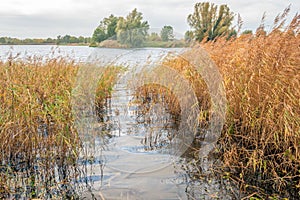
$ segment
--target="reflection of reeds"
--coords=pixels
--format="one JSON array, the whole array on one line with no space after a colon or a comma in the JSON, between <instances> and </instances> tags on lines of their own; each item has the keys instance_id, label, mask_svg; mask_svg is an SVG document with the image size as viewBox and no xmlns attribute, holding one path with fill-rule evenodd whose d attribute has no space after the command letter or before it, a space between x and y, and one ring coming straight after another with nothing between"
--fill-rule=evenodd
<instances>
[{"instance_id":1,"label":"reflection of reeds","mask_svg":"<svg viewBox=\"0 0 300 200\"><path fill-rule=\"evenodd\" d=\"M81 146L81 142L74 125L74 118L71 111L71 92L76 76L78 69L78 64L60 58L43 60L34 58L23 61L10 60L4 63L0 62L0 136L0 153L1 157L0 170L0 198L8 198L12 197L17 198L72 198L76 197L78 187L75 183L82 175L77 161ZM102 89L107 87L110 83L110 78L105 84L101 85Z\"/></svg>"},{"instance_id":2,"label":"reflection of reeds","mask_svg":"<svg viewBox=\"0 0 300 200\"><path fill-rule=\"evenodd\" d=\"M49 60L44 64L38 60L33 60L29 62L13 61L0 64L1 106L0 114L1 166L1 196L5 198L5 194L12 194L16 193L24 194L28 197L36 197L42 194L46 196L55 190L60 190L67 195L67 184L70 180L70 176L76 176L74 169L76 165L76 159L78 154L79 142L76 132L73 128L73 121L69 102L72 83L76 70L73 63L58 59ZM60 176L55 176L56 172Z\"/></svg>"},{"instance_id":3,"label":"reflection of reeds","mask_svg":"<svg viewBox=\"0 0 300 200\"><path fill-rule=\"evenodd\" d=\"M96 110L100 121L103 121L104 110L104 106L107 104L107 99L111 97L111 94L113 90L113 87L117 80L118 76L119 73L123 70L125 70L122 67L118 66L108 66L110 67L106 67L98 81L97 87L96 90L95 105L96 103Z\"/></svg>"},{"instance_id":4,"label":"reflection of reeds","mask_svg":"<svg viewBox=\"0 0 300 200\"><path fill-rule=\"evenodd\" d=\"M200 126L200 128L207 128L209 118L211 103L210 95L207 86L205 82L199 73L184 57L178 57L174 59L167 59L164 64L167 66L172 68L179 72L186 80L188 80L194 91L199 105L200 112L198 118Z\"/></svg>"},{"instance_id":5,"label":"reflection of reeds","mask_svg":"<svg viewBox=\"0 0 300 200\"><path fill-rule=\"evenodd\" d=\"M265 198L267 194L271 195L276 194L292 198L299 198L300 186L300 101L300 42L299 31L300 15L296 16L289 26L284 31L281 23L284 19L286 13L277 19L273 30L269 34L243 35L229 42L224 38L220 38L215 42L203 43L202 47L207 50L211 57L217 65L223 77L228 103L226 121L221 138L219 140L220 155L223 161L222 171L227 170L226 176L240 184L241 188L248 193ZM201 96L203 88L200 84L195 89L201 91L196 94ZM175 60L173 65L176 69L183 64ZM194 81L195 76L191 76L190 81Z\"/></svg>"},{"instance_id":6,"label":"reflection of reeds","mask_svg":"<svg viewBox=\"0 0 300 200\"><path fill-rule=\"evenodd\" d=\"M180 120L180 116L181 110L178 100L171 91L164 87L157 84L150 84L142 86L136 89L135 96L135 103L139 105L137 111L136 109L137 120L139 124L142 123L147 129L149 133L145 135L145 139L141 142L145 145L146 150L151 150L164 148L171 143L172 139L176 136L176 131L178 131L178 124ZM144 120L139 120L142 118Z\"/></svg>"},{"instance_id":7,"label":"reflection of reeds","mask_svg":"<svg viewBox=\"0 0 300 200\"><path fill-rule=\"evenodd\" d=\"M136 93L137 99L141 99L141 105L144 105L151 102L151 104L159 103L163 103L168 109L171 114L175 117L180 117L180 106L178 101L172 92L173 91L170 91L164 87L156 84L147 84L149 85L144 85L144 86L137 89Z\"/></svg>"}]
</instances>

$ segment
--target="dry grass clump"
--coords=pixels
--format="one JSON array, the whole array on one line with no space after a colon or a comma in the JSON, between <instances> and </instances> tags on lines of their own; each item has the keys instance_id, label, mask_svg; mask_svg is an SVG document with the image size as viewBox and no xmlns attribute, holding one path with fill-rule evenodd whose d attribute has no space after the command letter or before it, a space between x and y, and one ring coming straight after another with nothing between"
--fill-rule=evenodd
<instances>
[{"instance_id":1,"label":"dry grass clump","mask_svg":"<svg viewBox=\"0 0 300 200\"><path fill-rule=\"evenodd\" d=\"M194 67L193 65L189 63L190 62L183 57L178 57L176 58L166 59L163 64L168 67L170 67L174 69L180 73L184 78L184 79L188 81L194 91L197 98L197 100L199 104L199 109L200 113L198 118L199 122L200 128L206 128L208 127L208 123L210 116L211 100L208 88L204 80ZM179 113L180 109L178 104L173 104L170 108L171 113ZM176 98L175 100L174 96L172 101L176 102ZM171 98L173 97L169 95Z\"/></svg>"},{"instance_id":2,"label":"dry grass clump","mask_svg":"<svg viewBox=\"0 0 300 200\"><path fill-rule=\"evenodd\" d=\"M224 79L228 103L228 111L223 136L220 140L223 157L224 167L228 167L233 176L231 178L239 182L245 191L261 194L279 194L286 197L294 198L299 197L300 193L300 102L300 39L299 35L300 15L297 15L288 27L284 30L280 30L282 26L277 26L267 35L243 36L228 42L223 39L213 43L202 44L219 67Z\"/></svg>"},{"instance_id":3,"label":"dry grass clump","mask_svg":"<svg viewBox=\"0 0 300 200\"><path fill-rule=\"evenodd\" d=\"M147 84L149 85L144 85L144 86L137 89L135 94L137 99L141 100L141 105L145 105L151 103L151 104L160 103L164 105L172 115L176 118L180 117L181 108L180 107L178 100L172 92L166 88L157 84ZM146 110L146 111L150 108L144 110Z\"/></svg>"},{"instance_id":4,"label":"dry grass clump","mask_svg":"<svg viewBox=\"0 0 300 200\"><path fill-rule=\"evenodd\" d=\"M167 59L164 63L165 66L171 67L179 72L183 75L185 79L189 81L190 84L194 90L197 97L198 103L199 101L199 105L203 110L207 110L211 107L210 96L207 86L205 82L201 76L187 60L182 57L177 57L179 58L171 59Z\"/></svg>"},{"instance_id":5,"label":"dry grass clump","mask_svg":"<svg viewBox=\"0 0 300 200\"><path fill-rule=\"evenodd\" d=\"M0 170L0 198L75 198L77 191L76 181L83 176L77 161L81 147L81 141L74 126L74 117L72 113L71 100L71 93L76 79L76 75L79 65L61 58L52 59L36 58L29 58L25 61L15 60L9 60L6 62L0 62L0 142L0 153L1 157ZM105 99L111 90L111 83L114 79L115 69L111 70L107 69L101 79L97 92L101 99Z\"/></svg>"},{"instance_id":6,"label":"dry grass clump","mask_svg":"<svg viewBox=\"0 0 300 200\"><path fill-rule=\"evenodd\" d=\"M262 34L263 27L261 26L255 35L244 35L229 41L224 38L220 38L214 42L202 43L201 45L210 55L218 67L223 77L228 103L226 121L221 138L219 140L220 155L224 164L221 169L230 179L239 183L241 189L252 196L267 198L268 195L292 198L299 198L300 192L300 69L300 39L299 35L300 15L296 16L287 28L283 29L286 12L282 15L276 18L273 30L268 34ZM201 96L203 89L201 85L194 88L200 91L196 94ZM175 68L186 65L175 61ZM194 83L192 76L189 80Z\"/></svg>"},{"instance_id":7,"label":"dry grass clump","mask_svg":"<svg viewBox=\"0 0 300 200\"><path fill-rule=\"evenodd\" d=\"M68 193L67 184L70 180L69 175L76 176L75 170L76 160L80 143L73 125L73 120L71 112L70 99L72 85L77 69L74 63L65 61L62 59L54 59L48 60L44 63L36 58L25 61L8 61L5 63L0 63L0 74L1 78L0 83L0 139L1 143L0 150L1 154L0 185L0 193L1 198L7 197L20 194L30 197L47 196L54 191Z\"/></svg>"},{"instance_id":8,"label":"dry grass clump","mask_svg":"<svg viewBox=\"0 0 300 200\"><path fill-rule=\"evenodd\" d=\"M102 107L104 102L106 99L111 97L111 94L113 90L113 86L114 86L117 80L119 74L124 70L122 67L118 66L108 66L110 67L106 67L103 72L99 78L96 90L96 96L95 101L98 107Z\"/></svg>"}]
</instances>

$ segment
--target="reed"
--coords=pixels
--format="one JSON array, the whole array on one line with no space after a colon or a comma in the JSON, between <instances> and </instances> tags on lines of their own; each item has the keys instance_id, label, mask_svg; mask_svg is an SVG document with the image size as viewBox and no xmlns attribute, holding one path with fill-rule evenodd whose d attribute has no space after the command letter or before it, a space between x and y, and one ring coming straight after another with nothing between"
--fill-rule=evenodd
<instances>
[{"instance_id":1,"label":"reed","mask_svg":"<svg viewBox=\"0 0 300 200\"><path fill-rule=\"evenodd\" d=\"M222 160L223 164L215 170L238 184L241 190L251 197L264 199L270 197L298 199L300 194L300 84L300 39L299 35L300 15L296 15L290 24L284 28L284 24L288 10L281 14L275 20L273 29L267 34L263 31L263 24L254 35L243 35L229 41L225 38L218 38L217 41L203 43L199 45L206 50L218 67L223 77L228 102L226 120L221 137L218 142L218 148L215 153ZM195 86L199 100L204 98L204 105L208 104L207 95L203 91L207 90L203 85L195 83L196 75L188 78ZM188 66L181 61L174 60L173 67L182 72L190 69L182 69L183 66Z\"/></svg>"},{"instance_id":2,"label":"reed","mask_svg":"<svg viewBox=\"0 0 300 200\"><path fill-rule=\"evenodd\" d=\"M108 102L106 102L108 98L111 98L111 94L113 91L113 87L117 81L118 75L125 70L125 68L120 66L107 66L103 71L103 72L99 78L97 86L96 91L95 103L98 116L101 118L103 117L103 112L105 108L104 108L107 103Z\"/></svg>"},{"instance_id":3,"label":"reed","mask_svg":"<svg viewBox=\"0 0 300 200\"><path fill-rule=\"evenodd\" d=\"M283 26L288 10L276 18L273 29L267 34L262 31L262 25L254 35L243 35L234 39L219 38L215 41L201 44L214 61L223 77L228 103L225 124L214 155L222 160L222 166L216 166L214 170L225 177L236 183L247 196L244 198L284 198L297 199L300 194L300 53L300 39L299 35L300 15L296 15L293 21L284 29ZM23 61L10 59L6 62L0 62L0 151L1 155L0 172L0 198L56 198L60 197L69 198L76 198L76 183L81 177L81 171L77 161L81 147L81 142L74 126L74 117L71 111L71 93L79 66L73 62L60 58L45 60L33 57ZM206 128L208 123L211 104L209 93L205 83L195 69L185 59L179 58L166 60L164 64L177 70L188 80L195 91L202 114L199 118L201 128ZM142 100L150 96L154 102L160 98L162 93L171 114L178 116L180 112L177 100L172 93L165 88L154 85L149 85L138 89L136 95ZM116 81L120 68L114 67L105 69L100 79L96 93L96 109L101 111L106 98L110 96L113 85ZM195 169L199 174L201 169Z\"/></svg>"},{"instance_id":4,"label":"reed","mask_svg":"<svg viewBox=\"0 0 300 200\"><path fill-rule=\"evenodd\" d=\"M84 175L78 163L79 153L81 150L81 142L74 125L74 117L72 113L71 100L71 94L75 81L79 66L80 65L62 58L51 59L45 58L32 57L25 60L9 59L5 62L0 62L0 142L0 153L1 157L0 170L0 198L58 198L73 199L78 197L77 195L80 179ZM101 100L105 98L109 95L115 70L107 70L101 80L106 80L99 83L98 92Z\"/></svg>"}]
</instances>

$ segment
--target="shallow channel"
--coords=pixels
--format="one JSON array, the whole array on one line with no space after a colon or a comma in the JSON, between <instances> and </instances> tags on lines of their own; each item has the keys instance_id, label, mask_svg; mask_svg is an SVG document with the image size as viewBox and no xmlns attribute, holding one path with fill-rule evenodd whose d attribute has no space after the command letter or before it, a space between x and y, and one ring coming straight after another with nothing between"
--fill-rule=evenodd
<instances>
[{"instance_id":1,"label":"shallow channel","mask_svg":"<svg viewBox=\"0 0 300 200\"><path fill-rule=\"evenodd\" d=\"M137 97L134 91L127 87L125 79L120 79L114 86L111 98L107 99L101 112L98 125L100 130L106 133L107 137L103 138L100 137L94 141L91 151L96 161L87 168L87 182L90 187L89 190L82 194L82 198L111 199L223 199L235 199L230 184L213 176L203 177L196 177L192 174L198 174L200 169L197 167L197 159L188 158L184 155L177 155L172 151L176 151L176 146L172 145L173 140L178 132L177 119L169 111L166 104L162 101L155 102L153 96Z\"/></svg>"}]
</instances>

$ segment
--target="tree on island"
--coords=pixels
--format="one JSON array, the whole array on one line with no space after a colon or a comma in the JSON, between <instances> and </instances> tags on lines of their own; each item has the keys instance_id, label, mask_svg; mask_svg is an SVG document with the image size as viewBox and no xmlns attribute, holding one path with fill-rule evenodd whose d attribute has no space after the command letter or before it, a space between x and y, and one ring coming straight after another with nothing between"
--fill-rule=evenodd
<instances>
[{"instance_id":1,"label":"tree on island","mask_svg":"<svg viewBox=\"0 0 300 200\"><path fill-rule=\"evenodd\" d=\"M160 34L162 41L169 41L174 39L173 27L171 26L164 26L161 31Z\"/></svg>"},{"instance_id":2,"label":"tree on island","mask_svg":"<svg viewBox=\"0 0 300 200\"><path fill-rule=\"evenodd\" d=\"M155 32L152 32L152 33L148 35L147 40L148 41L162 41L162 40L159 34Z\"/></svg>"},{"instance_id":3,"label":"tree on island","mask_svg":"<svg viewBox=\"0 0 300 200\"><path fill-rule=\"evenodd\" d=\"M193 31L186 31L184 37L185 41L188 43L189 43L193 40L194 36L194 35Z\"/></svg>"},{"instance_id":4,"label":"tree on island","mask_svg":"<svg viewBox=\"0 0 300 200\"><path fill-rule=\"evenodd\" d=\"M97 42L99 43L103 41L111 38L115 36L116 34L116 29L119 18L114 16L112 13L108 18L104 18L102 21L101 20L99 25L94 31L92 37L93 42Z\"/></svg>"},{"instance_id":5,"label":"tree on island","mask_svg":"<svg viewBox=\"0 0 300 200\"><path fill-rule=\"evenodd\" d=\"M111 17L105 18L101 21L99 26L95 29L93 33L91 47L102 47L115 48L150 47L181 47L186 46L183 40L176 40L174 37L173 26L166 25L157 33L153 32L150 34L148 34L149 28L148 22L143 20L143 14L135 8L125 17L116 17L113 15L109 15Z\"/></svg>"},{"instance_id":6,"label":"tree on island","mask_svg":"<svg viewBox=\"0 0 300 200\"><path fill-rule=\"evenodd\" d=\"M142 13L137 11L136 7L135 9L126 16L126 18L121 17L118 22L117 25L116 29L117 35L117 40L122 44L124 44L130 47L141 47L146 38L149 29L149 25L147 21L141 21L143 20Z\"/></svg>"},{"instance_id":7,"label":"tree on island","mask_svg":"<svg viewBox=\"0 0 300 200\"><path fill-rule=\"evenodd\" d=\"M232 22L234 18L234 14L230 10L227 5L222 5L219 7L212 3L206 2L201 3L196 3L194 7L194 13L189 15L187 19L188 23L193 30L193 36L196 41L202 41L206 37L208 42L210 40L215 40L217 37L227 35L234 35L235 31L231 27Z\"/></svg>"}]
</instances>

